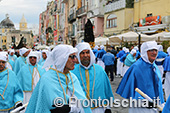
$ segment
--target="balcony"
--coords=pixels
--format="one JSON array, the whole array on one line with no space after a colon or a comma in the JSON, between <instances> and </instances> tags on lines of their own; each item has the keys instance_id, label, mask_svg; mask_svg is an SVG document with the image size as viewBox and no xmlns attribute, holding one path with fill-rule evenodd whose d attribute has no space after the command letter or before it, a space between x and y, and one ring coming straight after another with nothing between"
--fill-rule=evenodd
<instances>
[{"instance_id":1,"label":"balcony","mask_svg":"<svg viewBox=\"0 0 170 113\"><path fill-rule=\"evenodd\" d=\"M69 15L68 20L69 23L71 23L76 20L76 15L73 11L73 13Z\"/></svg>"},{"instance_id":2,"label":"balcony","mask_svg":"<svg viewBox=\"0 0 170 113\"><path fill-rule=\"evenodd\" d=\"M121 9L126 7L126 0L118 0L120 1L116 1L112 3L109 3L109 4L105 6L105 13L111 12L117 10Z\"/></svg>"},{"instance_id":3,"label":"balcony","mask_svg":"<svg viewBox=\"0 0 170 113\"><path fill-rule=\"evenodd\" d=\"M79 17L80 17L86 14L87 12L87 6L83 6L76 11L76 16Z\"/></svg>"},{"instance_id":4,"label":"balcony","mask_svg":"<svg viewBox=\"0 0 170 113\"><path fill-rule=\"evenodd\" d=\"M69 1L67 0L61 0L61 3L67 3Z\"/></svg>"},{"instance_id":5,"label":"balcony","mask_svg":"<svg viewBox=\"0 0 170 113\"><path fill-rule=\"evenodd\" d=\"M85 25L83 24L81 24L77 26L77 31L81 31L84 30Z\"/></svg>"}]
</instances>

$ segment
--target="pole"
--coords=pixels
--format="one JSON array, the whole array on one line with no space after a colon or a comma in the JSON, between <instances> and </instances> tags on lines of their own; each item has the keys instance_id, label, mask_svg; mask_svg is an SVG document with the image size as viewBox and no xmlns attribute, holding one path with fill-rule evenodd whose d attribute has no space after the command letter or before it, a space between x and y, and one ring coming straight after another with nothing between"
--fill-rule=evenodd
<instances>
[{"instance_id":1,"label":"pole","mask_svg":"<svg viewBox=\"0 0 170 113\"><path fill-rule=\"evenodd\" d=\"M140 50L140 46L141 36L139 33L138 42L139 52L142 52Z\"/></svg>"}]
</instances>

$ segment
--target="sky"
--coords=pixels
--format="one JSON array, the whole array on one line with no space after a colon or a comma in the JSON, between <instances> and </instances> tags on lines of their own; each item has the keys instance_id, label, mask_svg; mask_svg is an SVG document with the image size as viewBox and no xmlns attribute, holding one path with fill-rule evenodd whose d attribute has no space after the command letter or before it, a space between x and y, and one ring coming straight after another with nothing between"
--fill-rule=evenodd
<instances>
[{"instance_id":1,"label":"sky","mask_svg":"<svg viewBox=\"0 0 170 113\"><path fill-rule=\"evenodd\" d=\"M16 29L19 29L19 23L24 13L25 20L26 18L28 28L32 28L33 27L38 26L39 22L39 14L44 11L46 10L46 8L48 1L53 1L51 0L0 0L0 22L4 19L6 18L5 14L9 14L9 18L14 24Z\"/></svg>"}]
</instances>

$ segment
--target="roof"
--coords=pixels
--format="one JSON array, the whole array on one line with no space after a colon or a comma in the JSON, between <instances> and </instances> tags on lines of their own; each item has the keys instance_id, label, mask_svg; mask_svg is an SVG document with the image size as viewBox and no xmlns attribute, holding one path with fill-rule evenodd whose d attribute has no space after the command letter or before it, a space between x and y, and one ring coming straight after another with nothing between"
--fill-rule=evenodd
<instances>
[{"instance_id":1,"label":"roof","mask_svg":"<svg viewBox=\"0 0 170 113\"><path fill-rule=\"evenodd\" d=\"M6 18L5 19L1 21L0 26L0 28L5 28L3 27L8 28L14 28L14 23L9 19L9 15L7 14L6 14Z\"/></svg>"}]
</instances>

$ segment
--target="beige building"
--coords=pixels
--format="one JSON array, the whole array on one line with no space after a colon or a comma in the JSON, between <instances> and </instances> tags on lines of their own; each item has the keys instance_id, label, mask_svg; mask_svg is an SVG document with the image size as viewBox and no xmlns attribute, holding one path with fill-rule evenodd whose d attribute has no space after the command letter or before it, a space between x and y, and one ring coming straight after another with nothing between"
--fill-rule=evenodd
<instances>
[{"instance_id":1,"label":"beige building","mask_svg":"<svg viewBox=\"0 0 170 113\"><path fill-rule=\"evenodd\" d=\"M134 16L133 11L134 11L133 7L128 8L126 5L126 0L117 0L119 1L111 2L106 3L105 7L104 24L104 36L107 37L117 34L120 34L127 31L129 27L133 24L133 20Z\"/></svg>"}]
</instances>

